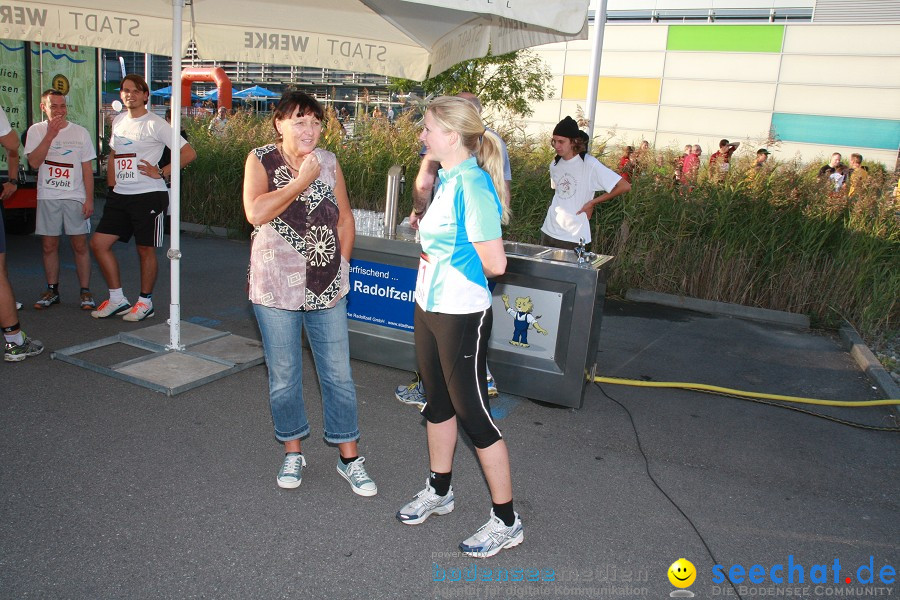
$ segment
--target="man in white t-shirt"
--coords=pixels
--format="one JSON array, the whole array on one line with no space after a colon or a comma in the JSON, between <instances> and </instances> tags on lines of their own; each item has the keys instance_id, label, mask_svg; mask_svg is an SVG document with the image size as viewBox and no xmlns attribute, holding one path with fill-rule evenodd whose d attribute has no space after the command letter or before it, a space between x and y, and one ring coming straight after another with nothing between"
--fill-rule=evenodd
<instances>
[{"instance_id":1,"label":"man in white t-shirt","mask_svg":"<svg viewBox=\"0 0 900 600\"><path fill-rule=\"evenodd\" d=\"M225 106L220 106L217 111L217 115L211 120L207 130L216 137L224 137L228 124L228 110Z\"/></svg>"},{"instance_id":2,"label":"man in white t-shirt","mask_svg":"<svg viewBox=\"0 0 900 600\"><path fill-rule=\"evenodd\" d=\"M91 161L97 156L88 130L67 120L66 97L58 90L48 89L41 96L41 109L48 119L30 126L26 135L25 151L30 166L38 172L36 234L42 236L43 263L48 287L34 304L35 309L45 309L60 302L59 283L59 241L62 232L69 236L80 286L80 306L82 310L93 310L96 306L89 288L91 266L87 240L93 208L94 181Z\"/></svg>"},{"instance_id":3,"label":"man in white t-shirt","mask_svg":"<svg viewBox=\"0 0 900 600\"><path fill-rule=\"evenodd\" d=\"M554 190L554 196L541 229L542 233L541 244L548 246L571 249L583 242L587 245L591 240L590 218L596 205L610 200L630 190L631 184L587 153L586 141L587 136L580 131L575 120L568 116L559 122L553 132L551 143L558 154L549 166L551 186ZM603 191L599 196L594 194L598 191Z\"/></svg>"},{"instance_id":4,"label":"man in white t-shirt","mask_svg":"<svg viewBox=\"0 0 900 600\"><path fill-rule=\"evenodd\" d=\"M152 295L158 272L156 249L162 246L165 214L168 204L166 180L170 177L172 165L158 166L164 148L171 145L172 127L162 118L148 111L149 86L140 75L130 74L124 77L120 89L121 99L127 111L114 118L110 143L111 148L107 170L107 182L110 188L103 215L91 240L91 247L109 288L110 297L91 313L94 318L107 318L119 315L126 321L141 321L154 315ZM140 263L140 295L133 307L122 292L119 264L111 248L116 241L127 242L134 236ZM185 166L196 158L196 153L186 140L180 138L180 166Z\"/></svg>"},{"instance_id":5,"label":"man in white t-shirt","mask_svg":"<svg viewBox=\"0 0 900 600\"><path fill-rule=\"evenodd\" d=\"M18 320L17 309L11 285L8 278L6 263L6 242L2 211L0 211L0 326L4 339L4 360L8 362L18 362L41 353L45 347L40 341L31 339L22 331ZM9 181L3 183L0 202L15 193L18 186L18 171L19 159L18 155L19 139L17 132L12 130L4 109L0 106L0 145L5 150L8 166Z\"/></svg>"}]
</instances>

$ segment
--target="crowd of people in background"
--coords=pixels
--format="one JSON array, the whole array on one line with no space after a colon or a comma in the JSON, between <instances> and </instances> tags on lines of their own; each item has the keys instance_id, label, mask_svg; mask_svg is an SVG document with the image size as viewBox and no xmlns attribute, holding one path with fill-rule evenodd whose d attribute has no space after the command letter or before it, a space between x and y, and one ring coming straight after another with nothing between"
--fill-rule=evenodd
<instances>
[{"instance_id":1,"label":"crowd of people in background","mask_svg":"<svg viewBox=\"0 0 900 600\"><path fill-rule=\"evenodd\" d=\"M684 146L683 151L672 160L667 162L667 152L651 152L648 141L643 141L637 149L632 145L624 146L617 163L616 171L626 181L631 183L634 177L643 172L653 173L655 183L670 182L686 194L694 190L701 178L703 148L698 144ZM869 168L863 164L863 156L859 153L850 154L849 164L844 164L841 153L835 152L830 161L818 170L818 179L824 184L828 182L827 189L831 197L855 197L864 189L869 179ZM721 139L716 150L706 162L705 176L708 181L716 183L724 182L732 169L733 157L742 143ZM742 161L742 172L737 180L746 183L751 183L761 176L767 176L778 167L769 161L770 151L764 147L757 149L749 165Z\"/></svg>"}]
</instances>

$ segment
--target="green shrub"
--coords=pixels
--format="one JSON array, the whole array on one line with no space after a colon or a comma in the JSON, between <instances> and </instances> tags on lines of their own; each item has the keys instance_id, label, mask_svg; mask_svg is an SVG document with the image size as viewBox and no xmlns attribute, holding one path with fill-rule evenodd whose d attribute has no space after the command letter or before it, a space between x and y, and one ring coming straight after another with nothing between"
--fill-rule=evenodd
<instances>
[{"instance_id":1,"label":"green shrub","mask_svg":"<svg viewBox=\"0 0 900 600\"><path fill-rule=\"evenodd\" d=\"M890 181L882 166L871 165L868 185L853 199L831 192L817 177L818 164L803 165L796 161L770 162L762 172L749 177L751 157L734 157L730 171L721 183L709 180L704 166L690 192L672 182L672 164L681 151L669 148L643 158L631 192L595 209L593 251L616 256L609 275L608 288L613 295L635 288L807 314L819 325L831 326L844 316L872 341L898 330L900 287L900 222L897 204L888 191ZM199 156L184 174L182 219L248 233L240 198L244 159L252 148L275 140L270 124L246 113L234 117L224 138L209 136L205 121L188 122L188 133ZM393 123L363 116L355 122L353 136L344 136L332 112L326 122L321 145L337 154L354 208L383 209L387 171L393 164L405 165L407 184L400 200L400 217L411 211L411 189L419 161L418 127L411 116L402 116ZM536 243L552 194L547 170L553 155L547 139L501 130L507 141L513 173L512 216L505 238ZM618 156L605 142L595 143L600 159L612 167Z\"/></svg>"}]
</instances>

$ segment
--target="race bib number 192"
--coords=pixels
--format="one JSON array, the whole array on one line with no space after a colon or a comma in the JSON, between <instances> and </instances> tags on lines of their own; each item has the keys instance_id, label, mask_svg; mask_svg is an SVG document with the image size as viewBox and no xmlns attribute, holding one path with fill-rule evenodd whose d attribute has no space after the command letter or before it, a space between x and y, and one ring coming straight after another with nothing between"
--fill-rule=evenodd
<instances>
[{"instance_id":1,"label":"race bib number 192","mask_svg":"<svg viewBox=\"0 0 900 600\"><path fill-rule=\"evenodd\" d=\"M127 183L137 181L140 172L138 168L138 160L136 154L121 154L115 156L115 175L117 183Z\"/></svg>"}]
</instances>

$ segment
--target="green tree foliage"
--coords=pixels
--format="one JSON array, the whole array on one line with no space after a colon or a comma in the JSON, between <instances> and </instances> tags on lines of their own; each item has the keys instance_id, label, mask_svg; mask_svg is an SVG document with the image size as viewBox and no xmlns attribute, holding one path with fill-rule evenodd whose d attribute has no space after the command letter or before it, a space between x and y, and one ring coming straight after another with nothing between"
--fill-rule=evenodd
<instances>
[{"instance_id":1,"label":"green tree foliage","mask_svg":"<svg viewBox=\"0 0 900 600\"><path fill-rule=\"evenodd\" d=\"M476 94L484 107L502 110L518 116L530 116L533 112L531 105L546 98L548 85L551 77L549 69L543 59L526 49L496 56L489 53L486 57L462 62L439 74L422 82L416 82L411 80L391 78L391 90L404 93L421 88L426 95L453 95L465 91Z\"/></svg>"}]
</instances>

